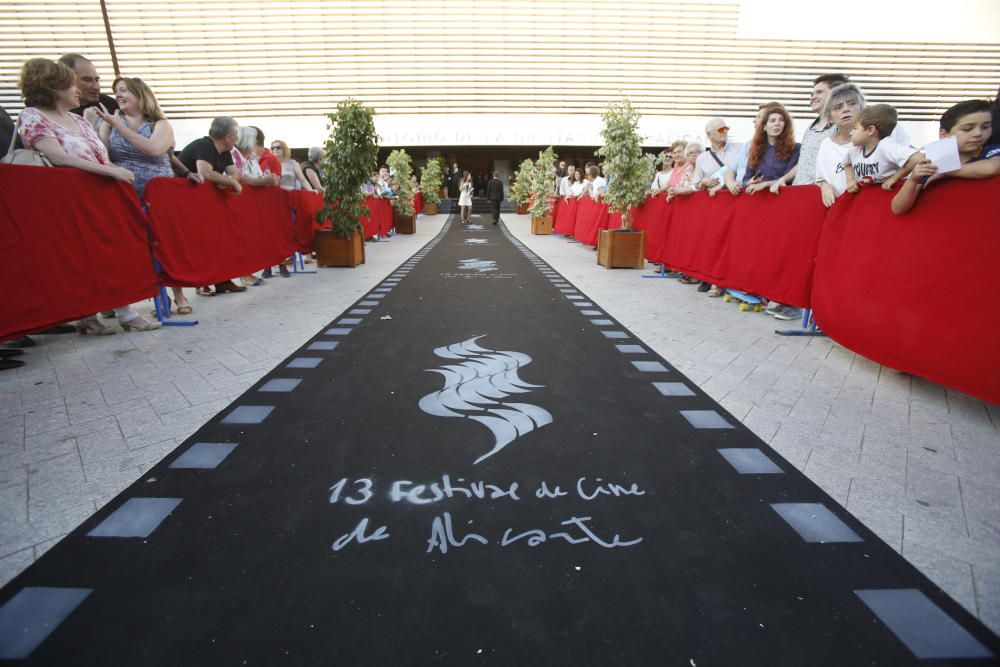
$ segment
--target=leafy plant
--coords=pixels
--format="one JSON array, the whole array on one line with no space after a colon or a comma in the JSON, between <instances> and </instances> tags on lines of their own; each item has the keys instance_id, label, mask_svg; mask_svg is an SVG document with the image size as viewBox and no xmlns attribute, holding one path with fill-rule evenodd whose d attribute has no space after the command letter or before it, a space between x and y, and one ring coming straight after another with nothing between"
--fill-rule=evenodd
<instances>
[{"instance_id":1,"label":"leafy plant","mask_svg":"<svg viewBox=\"0 0 1000 667\"><path fill-rule=\"evenodd\" d=\"M633 208L645 202L656 156L644 154L641 147L642 138L638 133L639 114L633 108L626 97L619 102L610 103L602 116L603 122L602 137L605 144L595 153L603 158L610 171L608 187L603 199L611 210L622 214L623 228L630 229L632 224L631 213Z\"/></svg>"},{"instance_id":2,"label":"leafy plant","mask_svg":"<svg viewBox=\"0 0 1000 667\"><path fill-rule=\"evenodd\" d=\"M529 211L532 216L541 218L551 214L555 192L555 182L557 174L556 165L557 157L552 146L540 152L530 176L531 201Z\"/></svg>"},{"instance_id":3,"label":"leafy plant","mask_svg":"<svg viewBox=\"0 0 1000 667\"><path fill-rule=\"evenodd\" d=\"M442 173L441 162L435 159L430 159L422 170L420 178L420 187L425 203L434 204L439 204L441 200L440 194L442 186Z\"/></svg>"},{"instance_id":4,"label":"leafy plant","mask_svg":"<svg viewBox=\"0 0 1000 667\"><path fill-rule=\"evenodd\" d=\"M328 114L328 137L323 147L327 158L321 169L321 182L325 188L324 206L317 215L317 219L321 224L329 222L337 235L349 238L354 230L361 230L360 217L372 215L364 203L365 196L361 188L376 168L378 151L378 136L375 130L373 109L363 106L359 101L349 98L339 103L335 112Z\"/></svg>"},{"instance_id":5,"label":"leafy plant","mask_svg":"<svg viewBox=\"0 0 1000 667\"><path fill-rule=\"evenodd\" d=\"M510 191L510 196L519 206L523 206L527 204L531 198L531 189L532 173L535 167L534 162L529 159L525 159L521 163L514 175Z\"/></svg>"},{"instance_id":6,"label":"leafy plant","mask_svg":"<svg viewBox=\"0 0 1000 667\"><path fill-rule=\"evenodd\" d=\"M391 152L387 159L387 164L394 181L394 190L395 194L392 200L393 207L398 214L404 216L412 216L415 212L413 200L415 194L411 181L412 173L412 165L410 156L402 149L398 149Z\"/></svg>"}]
</instances>

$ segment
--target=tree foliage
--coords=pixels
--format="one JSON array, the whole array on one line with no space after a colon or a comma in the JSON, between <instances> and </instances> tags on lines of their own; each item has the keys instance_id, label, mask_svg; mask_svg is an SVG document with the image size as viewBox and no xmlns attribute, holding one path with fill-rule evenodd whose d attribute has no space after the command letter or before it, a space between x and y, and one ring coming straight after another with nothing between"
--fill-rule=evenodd
<instances>
[{"instance_id":1,"label":"tree foliage","mask_svg":"<svg viewBox=\"0 0 1000 667\"><path fill-rule=\"evenodd\" d=\"M529 159L525 159L520 164L514 175L510 191L511 198L520 206L524 206L530 201L532 193L531 190L532 176L535 166L534 162Z\"/></svg>"},{"instance_id":2,"label":"tree foliage","mask_svg":"<svg viewBox=\"0 0 1000 667\"><path fill-rule=\"evenodd\" d=\"M378 138L374 123L374 110L353 99L347 99L339 103L335 112L328 114L328 125L329 135L323 147L327 158L321 168L321 180L325 189L323 209L316 216L320 223L330 222L335 233L348 238L354 230L361 230L360 218L371 214L364 204L364 195L361 188L376 168L378 151Z\"/></svg>"},{"instance_id":3,"label":"tree foliage","mask_svg":"<svg viewBox=\"0 0 1000 667\"><path fill-rule=\"evenodd\" d=\"M434 159L430 159L421 171L420 182L420 187L425 203L434 204L439 204L441 200L440 194L442 187L442 169L440 161Z\"/></svg>"},{"instance_id":4,"label":"tree foliage","mask_svg":"<svg viewBox=\"0 0 1000 667\"><path fill-rule=\"evenodd\" d=\"M533 217L544 217L551 214L555 192L555 183L557 174L556 165L557 156L552 146L550 146L540 153L530 174L530 183L531 201L529 211Z\"/></svg>"},{"instance_id":5,"label":"tree foliage","mask_svg":"<svg viewBox=\"0 0 1000 667\"><path fill-rule=\"evenodd\" d=\"M413 172L411 159L404 149L398 149L391 152L386 160L395 186L394 190L395 194L392 200L393 209L400 215L405 216L411 216L415 214L414 199L415 193L411 181Z\"/></svg>"},{"instance_id":6,"label":"tree foliage","mask_svg":"<svg viewBox=\"0 0 1000 667\"><path fill-rule=\"evenodd\" d=\"M602 137L605 144L595 153L602 157L610 172L607 193L603 198L611 210L622 214L623 226L627 229L631 227L631 210L646 201L649 184L654 167L655 156L644 154L641 147L642 138L638 133L639 114L633 108L626 97L620 101L610 103L602 116L603 122Z\"/></svg>"}]
</instances>

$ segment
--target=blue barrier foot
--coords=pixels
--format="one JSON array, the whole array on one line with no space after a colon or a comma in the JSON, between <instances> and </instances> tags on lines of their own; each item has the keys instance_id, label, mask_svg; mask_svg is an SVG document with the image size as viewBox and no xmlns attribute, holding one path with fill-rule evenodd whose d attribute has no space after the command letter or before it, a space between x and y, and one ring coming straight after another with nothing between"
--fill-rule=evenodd
<instances>
[{"instance_id":1,"label":"blue barrier foot","mask_svg":"<svg viewBox=\"0 0 1000 667\"><path fill-rule=\"evenodd\" d=\"M812 314L811 309L807 308L803 310L802 325L802 329L797 329L775 330L775 334L781 336L814 337L826 337L826 334L818 329Z\"/></svg>"}]
</instances>

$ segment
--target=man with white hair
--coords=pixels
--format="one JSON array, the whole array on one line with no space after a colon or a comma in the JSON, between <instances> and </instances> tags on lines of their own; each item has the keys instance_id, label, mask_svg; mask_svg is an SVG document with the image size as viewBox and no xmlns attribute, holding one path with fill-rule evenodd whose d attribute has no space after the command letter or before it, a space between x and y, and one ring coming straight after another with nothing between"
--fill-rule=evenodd
<instances>
[{"instance_id":1,"label":"man with white hair","mask_svg":"<svg viewBox=\"0 0 1000 667\"><path fill-rule=\"evenodd\" d=\"M742 148L742 144L728 141L729 126L724 119L716 117L709 120L706 124L705 129L709 144L709 148L697 158L692 179L696 189L709 189L717 186L724 180L725 170L729 168L734 169Z\"/></svg>"}]
</instances>

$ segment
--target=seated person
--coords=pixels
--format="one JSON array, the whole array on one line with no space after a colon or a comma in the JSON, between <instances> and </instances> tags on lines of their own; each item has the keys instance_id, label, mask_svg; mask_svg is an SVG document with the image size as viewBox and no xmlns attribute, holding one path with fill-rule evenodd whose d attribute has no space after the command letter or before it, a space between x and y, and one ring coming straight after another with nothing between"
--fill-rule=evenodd
<instances>
[{"instance_id":1,"label":"seated person","mask_svg":"<svg viewBox=\"0 0 1000 667\"><path fill-rule=\"evenodd\" d=\"M943 177L975 179L985 179L1000 175L1000 144L986 144L992 130L991 104L984 100L968 100L952 106L940 118L939 138L956 137L961 166L959 170L938 176L936 166L928 160L922 160L914 166L909 178L893 199L891 206L894 213L901 214L908 212L915 204L921 190L932 180Z\"/></svg>"},{"instance_id":2,"label":"seated person","mask_svg":"<svg viewBox=\"0 0 1000 667\"><path fill-rule=\"evenodd\" d=\"M848 192L857 193L862 185L881 184L884 190L891 190L897 181L907 175L920 158L918 151L910 146L899 143L892 139L891 135L897 124L897 112L893 107L883 104L867 106L856 116L850 137L852 145L843 161Z\"/></svg>"}]
</instances>

